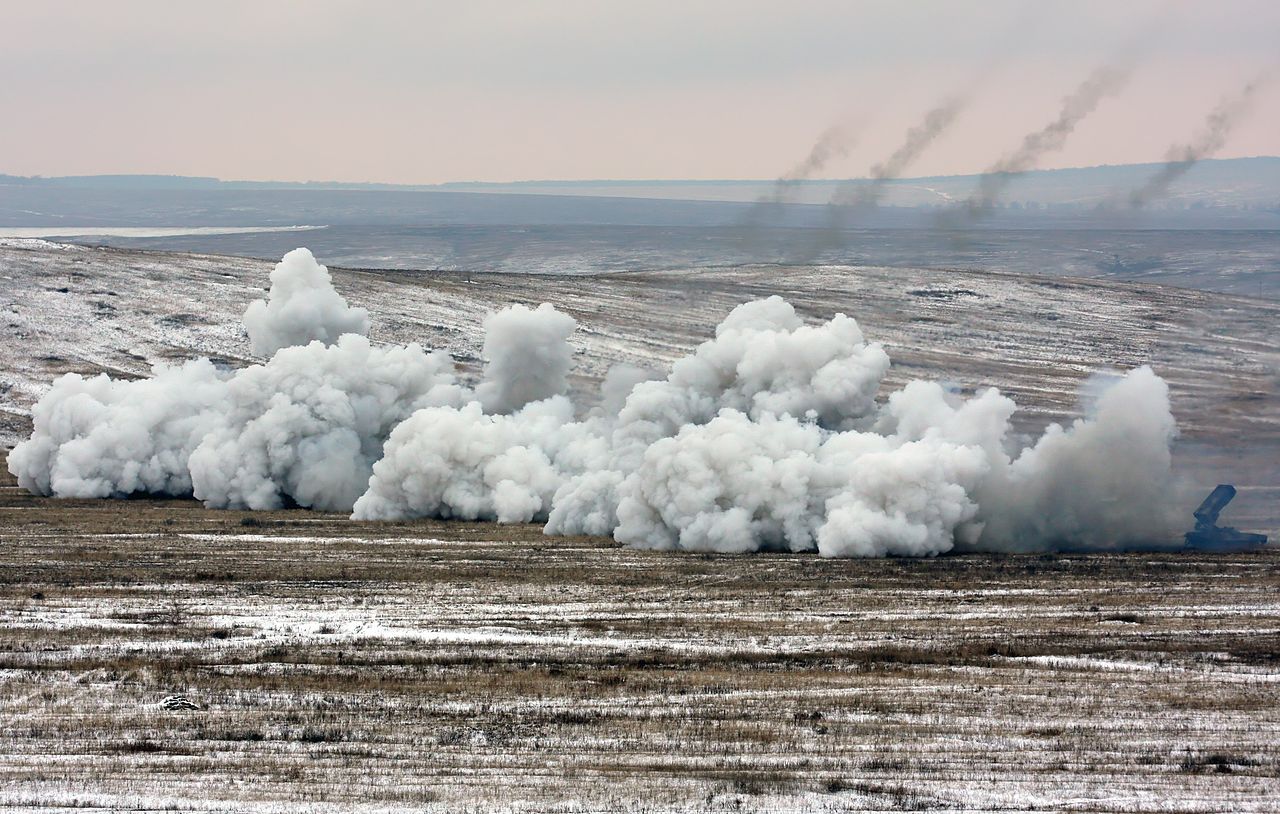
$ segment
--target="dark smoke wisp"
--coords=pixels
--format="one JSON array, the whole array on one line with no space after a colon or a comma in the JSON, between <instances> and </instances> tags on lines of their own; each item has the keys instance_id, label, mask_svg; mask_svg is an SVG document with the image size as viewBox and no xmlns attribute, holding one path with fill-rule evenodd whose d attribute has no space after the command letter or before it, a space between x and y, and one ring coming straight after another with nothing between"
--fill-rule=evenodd
<instances>
[{"instance_id":1,"label":"dark smoke wisp","mask_svg":"<svg viewBox=\"0 0 1280 814\"><path fill-rule=\"evenodd\" d=\"M1103 99L1119 92L1130 78L1134 66L1131 60L1104 66L1096 70L1064 100L1058 116L1042 128L1026 135L1018 148L995 163L982 174L977 191L961 204L958 213L969 220L976 220L988 214L1010 183L1037 166L1043 156L1061 149L1077 126L1094 111ZM956 212L944 217L944 221L954 219Z\"/></svg>"},{"instance_id":2,"label":"dark smoke wisp","mask_svg":"<svg viewBox=\"0 0 1280 814\"><path fill-rule=\"evenodd\" d=\"M875 207L883 195L888 183L902 176L932 142L949 128L967 103L967 98L955 95L928 112L920 123L908 130L905 141L884 161L873 166L869 174L869 180L864 182L852 181L845 182L838 186L830 202L834 206L857 210Z\"/></svg>"},{"instance_id":3,"label":"dark smoke wisp","mask_svg":"<svg viewBox=\"0 0 1280 814\"><path fill-rule=\"evenodd\" d=\"M1130 208L1142 208L1153 200L1166 196L1172 185L1183 176L1199 161L1221 150L1235 124L1251 111L1256 95L1273 77L1273 71L1258 76L1246 84L1240 92L1221 101L1207 116L1202 130L1193 141L1173 146L1168 153L1167 162L1147 181L1128 195L1127 203Z\"/></svg>"},{"instance_id":4,"label":"dark smoke wisp","mask_svg":"<svg viewBox=\"0 0 1280 814\"><path fill-rule=\"evenodd\" d=\"M789 171L776 179L768 192L758 198L736 225L743 230L745 249L749 257L758 259L768 248L763 231L766 227L776 225L783 219L783 207L792 202L799 186L821 172L832 161L846 156L857 140L857 130L850 125L836 124L825 130L811 148L807 156Z\"/></svg>"},{"instance_id":5,"label":"dark smoke wisp","mask_svg":"<svg viewBox=\"0 0 1280 814\"><path fill-rule=\"evenodd\" d=\"M844 232L857 217L876 208L890 183L903 175L929 146L950 127L969 102L968 94L955 94L929 110L920 122L908 130L903 141L888 158L872 166L867 179L849 180L842 183L835 190L826 208L825 222L814 238L797 256L790 258L793 262L811 262L824 252L841 248L845 243Z\"/></svg>"},{"instance_id":6,"label":"dark smoke wisp","mask_svg":"<svg viewBox=\"0 0 1280 814\"><path fill-rule=\"evenodd\" d=\"M758 205L779 204L789 201L796 186L821 172L831 160L845 157L852 147L856 139L855 133L846 125L834 125L822 133L811 149L807 157L787 173L777 178L771 191L757 200Z\"/></svg>"}]
</instances>

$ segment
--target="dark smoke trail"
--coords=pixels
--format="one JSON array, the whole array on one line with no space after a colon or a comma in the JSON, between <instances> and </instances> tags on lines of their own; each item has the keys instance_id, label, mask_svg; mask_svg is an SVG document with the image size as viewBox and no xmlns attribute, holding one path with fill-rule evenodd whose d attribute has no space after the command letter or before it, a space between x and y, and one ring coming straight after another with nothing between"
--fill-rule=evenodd
<instances>
[{"instance_id":1,"label":"dark smoke trail","mask_svg":"<svg viewBox=\"0 0 1280 814\"><path fill-rule=\"evenodd\" d=\"M792 261L806 263L812 261L823 252L842 248L845 242L845 231L854 219L877 207L889 183L898 178L915 162L928 146L947 130L968 102L966 95L954 95L928 111L920 122L908 130L904 141L888 158L872 167L867 180L848 180L838 186L826 208L826 222L806 248Z\"/></svg>"},{"instance_id":2,"label":"dark smoke trail","mask_svg":"<svg viewBox=\"0 0 1280 814\"><path fill-rule=\"evenodd\" d=\"M825 251L841 248L844 244L844 231L855 217L875 208L884 194L889 183L898 178L916 161L926 148L948 129L970 100L968 94L956 94L929 110L920 122L908 130L905 139L888 158L872 167L866 179L844 181L836 189L826 208L826 222L810 243L788 261L803 263L810 262Z\"/></svg>"},{"instance_id":3,"label":"dark smoke trail","mask_svg":"<svg viewBox=\"0 0 1280 814\"><path fill-rule=\"evenodd\" d=\"M836 189L830 201L828 238L835 236L829 231L845 225L852 215L877 207L890 182L902 177L936 139L946 132L969 104L973 95L1021 46L1031 28L1040 25L1040 9L1029 4L1011 19L1007 31L993 43L991 52L995 55L982 65L969 82L928 111L920 122L907 131L905 139L888 158L872 167L866 180L845 182Z\"/></svg>"},{"instance_id":4,"label":"dark smoke trail","mask_svg":"<svg viewBox=\"0 0 1280 814\"><path fill-rule=\"evenodd\" d=\"M808 156L790 171L777 179L771 191L757 200L757 204L767 205L783 203L790 199L792 190L801 182L810 178L821 171L830 161L847 155L855 140L855 135L847 126L835 125L823 132L812 148Z\"/></svg>"},{"instance_id":5,"label":"dark smoke trail","mask_svg":"<svg viewBox=\"0 0 1280 814\"><path fill-rule=\"evenodd\" d=\"M979 189L959 207L959 212L944 213L939 221L953 224L957 215L971 221L987 216L1009 184L1025 173L1035 168L1044 155L1060 150L1080 123L1094 112L1103 99L1121 91L1128 82L1140 58L1168 25L1173 5L1170 1L1150 18L1120 47L1115 58L1094 71L1064 100L1058 116L1044 127L1025 136L1018 149L1002 158L984 172L980 180Z\"/></svg>"},{"instance_id":6,"label":"dark smoke trail","mask_svg":"<svg viewBox=\"0 0 1280 814\"><path fill-rule=\"evenodd\" d=\"M927 147L951 125L967 103L967 97L954 96L928 112L920 123L908 130L905 141L886 160L875 165L869 173L869 182L846 181L836 189L831 200L833 206L857 209L873 207L878 204L889 181L899 178L915 162Z\"/></svg>"},{"instance_id":7,"label":"dark smoke trail","mask_svg":"<svg viewBox=\"0 0 1280 814\"><path fill-rule=\"evenodd\" d=\"M762 228L782 221L783 206L793 199L798 186L819 173L833 160L846 156L856 141L857 134L855 129L848 125L836 124L825 130L811 148L809 154L789 171L776 179L768 193L760 196L736 224L741 230L748 258L758 258L767 248Z\"/></svg>"},{"instance_id":8,"label":"dark smoke trail","mask_svg":"<svg viewBox=\"0 0 1280 814\"><path fill-rule=\"evenodd\" d=\"M1007 30L994 41L990 51L993 55L961 90L952 94L927 112L921 121L907 131L904 141L885 160L874 165L865 179L847 180L837 186L826 208L825 223L816 230L815 237L785 259L789 262L809 263L825 251L842 248L846 241L845 231L854 219L877 207L891 182L902 177L928 147L949 128L969 103L976 90L1021 47L1029 30L1041 22L1041 9L1035 4L1028 4L1012 17Z\"/></svg>"},{"instance_id":9,"label":"dark smoke trail","mask_svg":"<svg viewBox=\"0 0 1280 814\"><path fill-rule=\"evenodd\" d=\"M1196 163L1221 149L1235 124L1251 110L1256 92L1270 81L1273 76L1271 71L1253 79L1236 95L1223 99L1206 117L1204 128L1193 141L1172 147L1169 151L1166 164L1140 187L1132 191L1128 197L1129 208L1141 208L1154 199L1165 196L1172 185L1192 168Z\"/></svg>"},{"instance_id":10,"label":"dark smoke trail","mask_svg":"<svg viewBox=\"0 0 1280 814\"><path fill-rule=\"evenodd\" d=\"M1034 168L1045 154L1061 149L1070 135L1081 122L1096 109L1102 99L1121 90L1132 73L1134 65L1130 60L1116 64L1106 65L1096 70L1071 94L1064 99L1062 107L1057 117L1041 129L1025 136L1018 149L999 160L982 174L977 191L961 205L960 213L972 221L982 217L990 211L1008 185L1021 175Z\"/></svg>"},{"instance_id":11,"label":"dark smoke trail","mask_svg":"<svg viewBox=\"0 0 1280 814\"><path fill-rule=\"evenodd\" d=\"M789 171L776 179L768 193L759 196L738 225L752 230L768 222L777 220L781 206L791 200L796 187L823 170L830 161L847 155L856 140L856 133L848 125L836 124L825 130L811 148L807 156Z\"/></svg>"}]
</instances>

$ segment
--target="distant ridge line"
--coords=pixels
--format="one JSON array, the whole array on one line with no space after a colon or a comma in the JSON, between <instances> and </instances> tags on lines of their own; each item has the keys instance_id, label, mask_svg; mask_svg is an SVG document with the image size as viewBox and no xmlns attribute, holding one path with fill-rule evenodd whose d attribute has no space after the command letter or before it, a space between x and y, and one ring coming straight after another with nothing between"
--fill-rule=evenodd
<instances>
[{"instance_id":1,"label":"distant ridge line","mask_svg":"<svg viewBox=\"0 0 1280 814\"><path fill-rule=\"evenodd\" d=\"M454 181L435 184L404 184L377 182L224 180L210 176L139 174L114 174L51 176L25 176L0 174L0 186L31 186L115 190L223 190L341 190L364 191L456 191L522 188L544 188L587 189L601 187L747 187L773 183L774 179L534 179L507 181ZM1033 170L1025 174L1030 177L1097 175L1125 176L1146 173L1164 165L1164 161ZM1257 167L1280 167L1280 155L1201 160L1199 168L1250 165ZM922 176L896 179L888 183L899 186L931 182L960 182L980 177L980 173ZM795 184L813 187L869 180L860 178L805 179Z\"/></svg>"}]
</instances>

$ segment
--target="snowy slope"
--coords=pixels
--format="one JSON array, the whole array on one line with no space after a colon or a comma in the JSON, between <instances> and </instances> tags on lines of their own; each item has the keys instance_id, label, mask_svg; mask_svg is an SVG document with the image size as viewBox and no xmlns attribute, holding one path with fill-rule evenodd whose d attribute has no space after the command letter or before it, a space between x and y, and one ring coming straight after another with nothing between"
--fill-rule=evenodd
<instances>
[{"instance_id":1,"label":"snowy slope","mask_svg":"<svg viewBox=\"0 0 1280 814\"><path fill-rule=\"evenodd\" d=\"M1055 418L1071 414L1080 382L1091 369L1151 364L1171 383L1176 414L1187 436L1246 435L1273 441L1280 435L1275 332L1280 304L1158 286L965 272L839 267L796 268L759 267L573 277L334 270L335 285L348 300L371 311L374 340L448 349L464 371L478 369L482 316L506 303L549 301L578 318L576 373L579 385L595 380L615 361L660 367L708 336L716 321L741 301L780 292L816 321L841 310L859 319L871 338L885 343L895 364L889 383L925 375L972 388L997 385L1034 413ZM262 296L271 263L237 258L67 247L36 240L0 242L0 408L7 416L7 442L24 429L21 418L55 375L69 371L143 375L153 363L205 355L236 365L252 358L240 318L249 301Z\"/></svg>"}]
</instances>

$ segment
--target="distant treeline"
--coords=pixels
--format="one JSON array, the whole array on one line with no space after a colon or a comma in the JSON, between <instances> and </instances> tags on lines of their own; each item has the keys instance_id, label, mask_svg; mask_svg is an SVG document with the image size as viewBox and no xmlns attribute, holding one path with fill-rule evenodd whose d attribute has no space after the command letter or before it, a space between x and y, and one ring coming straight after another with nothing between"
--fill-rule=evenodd
<instances>
[{"instance_id":1,"label":"distant treeline","mask_svg":"<svg viewBox=\"0 0 1280 814\"><path fill-rule=\"evenodd\" d=\"M599 194L599 190L652 189L670 188L672 198L683 198L681 191L691 188L741 188L773 184L772 179L662 179L530 180L503 182L465 181L420 185L385 183L325 181L269 181L223 180L213 177L173 175L137 175L21 176L0 174L0 185L139 190L158 189L202 190L313 189L393 191L512 191L560 194ZM1203 160L1192 170L1196 186L1212 186L1243 181L1255 188L1269 187L1275 190L1276 202L1280 204L1280 157L1252 157L1244 158ZM1095 185L1122 186L1141 181L1165 165L1158 162L1028 171L1019 182L1037 189L1043 184ZM953 175L893 179L891 185L910 186L922 184L967 185L975 184L980 175ZM817 188L861 179L806 179L796 184Z\"/></svg>"}]
</instances>

